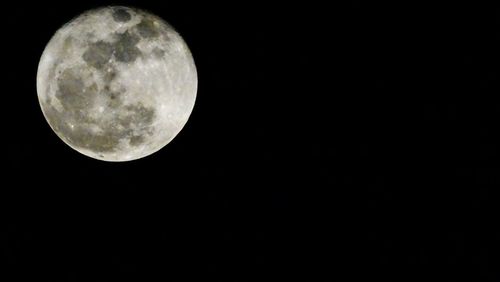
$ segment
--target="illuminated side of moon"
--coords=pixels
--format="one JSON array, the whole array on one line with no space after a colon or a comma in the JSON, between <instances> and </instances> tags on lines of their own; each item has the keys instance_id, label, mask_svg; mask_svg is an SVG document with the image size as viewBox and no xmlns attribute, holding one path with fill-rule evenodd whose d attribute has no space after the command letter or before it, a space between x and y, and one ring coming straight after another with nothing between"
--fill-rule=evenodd
<instances>
[{"instance_id":1,"label":"illuminated side of moon","mask_svg":"<svg viewBox=\"0 0 500 282\"><path fill-rule=\"evenodd\" d=\"M197 72L191 53L183 39L170 25L158 17L141 10L124 7L105 7L86 12L69 22L58 30L47 45L40 59L37 76L37 89L39 101L46 120L57 135L72 148L86 156L105 161L127 161L142 158L159 150L170 142L181 130L189 118L195 103L197 88Z\"/></svg>"}]
</instances>

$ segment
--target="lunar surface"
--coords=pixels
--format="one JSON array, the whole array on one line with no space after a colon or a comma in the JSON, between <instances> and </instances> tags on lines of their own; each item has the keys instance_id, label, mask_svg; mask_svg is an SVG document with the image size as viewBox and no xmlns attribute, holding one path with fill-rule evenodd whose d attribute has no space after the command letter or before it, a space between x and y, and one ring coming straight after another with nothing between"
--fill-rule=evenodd
<instances>
[{"instance_id":1,"label":"lunar surface","mask_svg":"<svg viewBox=\"0 0 500 282\"><path fill-rule=\"evenodd\" d=\"M172 140L180 131L188 120L195 102L197 89L197 74L192 56L185 42L170 25L158 17L141 10L124 7L105 7L88 11L77 17L59 29L47 44L39 63L37 78L37 89L39 101L44 115L50 126L59 137L72 148L86 156L105 161L128 161L144 157L158 151Z\"/></svg>"}]
</instances>

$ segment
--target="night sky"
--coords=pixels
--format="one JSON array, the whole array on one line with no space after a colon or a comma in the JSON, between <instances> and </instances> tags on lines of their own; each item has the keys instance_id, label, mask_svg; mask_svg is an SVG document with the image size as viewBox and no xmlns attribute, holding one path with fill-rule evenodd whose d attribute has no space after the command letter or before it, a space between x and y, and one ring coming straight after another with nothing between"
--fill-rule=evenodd
<instances>
[{"instance_id":1,"label":"night sky","mask_svg":"<svg viewBox=\"0 0 500 282\"><path fill-rule=\"evenodd\" d=\"M91 1L31 4L20 1L5 3L2 17L3 115L0 199L0 281L291 281L429 281L500 281L500 234L498 227L500 179L499 10L491 6L448 6L385 4L357 1L330 5L317 1L274 3L267 1L200 3L193 1ZM191 50L197 67L199 84L196 104L188 123L171 143L151 156L131 162L109 163L88 158L67 146L52 132L39 107L36 89L36 72L41 53L56 30L81 12L104 5L131 5L157 14L176 28Z\"/></svg>"}]
</instances>

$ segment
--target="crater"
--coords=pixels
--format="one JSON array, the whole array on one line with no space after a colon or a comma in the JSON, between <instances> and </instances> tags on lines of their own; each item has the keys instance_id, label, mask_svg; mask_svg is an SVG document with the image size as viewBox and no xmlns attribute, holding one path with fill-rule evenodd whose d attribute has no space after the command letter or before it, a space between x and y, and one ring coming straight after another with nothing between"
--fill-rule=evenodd
<instances>
[{"instance_id":1,"label":"crater","mask_svg":"<svg viewBox=\"0 0 500 282\"><path fill-rule=\"evenodd\" d=\"M113 10L112 15L114 20L118 22L128 22L131 18L131 16L127 9L122 7L115 7L117 8L113 8Z\"/></svg>"}]
</instances>

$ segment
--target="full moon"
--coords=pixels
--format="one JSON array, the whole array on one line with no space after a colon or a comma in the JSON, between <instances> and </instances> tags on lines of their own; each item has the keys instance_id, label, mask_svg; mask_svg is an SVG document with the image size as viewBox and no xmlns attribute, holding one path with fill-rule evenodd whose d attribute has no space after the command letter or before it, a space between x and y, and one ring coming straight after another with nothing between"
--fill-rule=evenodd
<instances>
[{"instance_id":1,"label":"full moon","mask_svg":"<svg viewBox=\"0 0 500 282\"><path fill-rule=\"evenodd\" d=\"M190 50L179 34L166 22L153 14L134 8L117 6L99 8L85 12L60 28L48 43L40 59L37 75L37 92L40 105L47 122L60 139L76 151L93 158L106 161L128 161L137 159L153 154L169 143L181 130L188 120L195 103L197 88L197 72Z\"/></svg>"}]
</instances>

